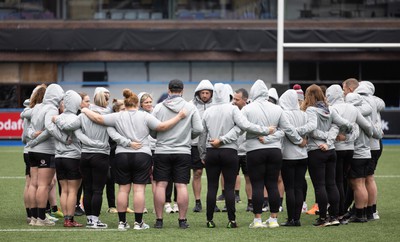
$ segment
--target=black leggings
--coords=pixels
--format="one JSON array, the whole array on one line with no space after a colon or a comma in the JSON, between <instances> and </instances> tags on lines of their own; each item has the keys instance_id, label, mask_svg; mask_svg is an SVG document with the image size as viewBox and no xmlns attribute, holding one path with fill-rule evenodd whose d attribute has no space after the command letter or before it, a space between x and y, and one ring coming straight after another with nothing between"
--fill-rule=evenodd
<instances>
[{"instance_id":1,"label":"black leggings","mask_svg":"<svg viewBox=\"0 0 400 242\"><path fill-rule=\"evenodd\" d=\"M282 165L282 154L280 149L276 148L268 148L264 149L261 149L248 152L247 155L248 174L251 182L252 188L253 214L261 214L264 200L264 187L266 187L268 193L270 208L271 213L278 213L280 204L280 197L277 184L280 170Z\"/></svg>"},{"instance_id":2,"label":"black leggings","mask_svg":"<svg viewBox=\"0 0 400 242\"><path fill-rule=\"evenodd\" d=\"M216 149L212 148L207 148L206 158L206 162L205 166L207 175L207 220L209 221L213 220L214 211L216 204L216 198L218 190L219 184L219 178L222 171L224 179L224 189L225 201L228 214L228 219L233 222L236 218L235 213L235 197L234 190L239 162L237 150L229 148L220 148Z\"/></svg>"},{"instance_id":3,"label":"black leggings","mask_svg":"<svg viewBox=\"0 0 400 242\"><path fill-rule=\"evenodd\" d=\"M339 205L339 193L336 184L336 153L334 149L323 151L319 150L308 151L308 167L310 175L314 188L315 192L315 196L318 203L320 213L319 217L323 219L326 218L327 212L327 206L329 201L330 207L330 215L334 217L338 215Z\"/></svg>"},{"instance_id":4,"label":"black leggings","mask_svg":"<svg viewBox=\"0 0 400 242\"><path fill-rule=\"evenodd\" d=\"M345 196L347 188L347 173L349 169L351 161L353 158L354 150L345 150L341 151L336 151L337 156L336 169L336 184L338 189L339 195L339 210L338 215L341 216L345 214L347 210L345 208L345 201L346 197Z\"/></svg>"},{"instance_id":5,"label":"black leggings","mask_svg":"<svg viewBox=\"0 0 400 242\"><path fill-rule=\"evenodd\" d=\"M298 160L283 160L282 164L282 168L281 172L286 194L286 203L288 218L289 221L294 219L295 220L299 220L300 218L304 197L303 190L304 192L304 183L305 175L307 168L307 159L302 159Z\"/></svg>"},{"instance_id":6,"label":"black leggings","mask_svg":"<svg viewBox=\"0 0 400 242\"><path fill-rule=\"evenodd\" d=\"M107 181L107 176L109 169L109 156L105 154L95 153L82 153L81 158L81 170L83 178L84 200L83 198L85 212L87 216L92 215L99 216L102 204L102 200L103 190Z\"/></svg>"},{"instance_id":7,"label":"black leggings","mask_svg":"<svg viewBox=\"0 0 400 242\"><path fill-rule=\"evenodd\" d=\"M171 181L169 181L166 190L166 201L167 203L171 203L172 201L172 191L174 191L174 202L178 201L177 200L177 192L176 188L175 183L174 183Z\"/></svg>"}]
</instances>

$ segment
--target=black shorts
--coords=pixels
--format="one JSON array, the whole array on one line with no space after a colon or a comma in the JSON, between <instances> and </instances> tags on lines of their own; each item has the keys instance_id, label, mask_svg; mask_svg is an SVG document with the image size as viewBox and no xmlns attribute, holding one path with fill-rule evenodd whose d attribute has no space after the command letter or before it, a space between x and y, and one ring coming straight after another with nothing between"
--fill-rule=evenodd
<instances>
[{"instance_id":1,"label":"black shorts","mask_svg":"<svg viewBox=\"0 0 400 242\"><path fill-rule=\"evenodd\" d=\"M152 156L145 153L118 153L115 157L115 180L117 184L121 185L132 184L130 183L139 184L147 184L150 182L150 178L152 162Z\"/></svg>"},{"instance_id":2,"label":"black shorts","mask_svg":"<svg viewBox=\"0 0 400 242\"><path fill-rule=\"evenodd\" d=\"M247 166L247 156L245 155L241 155L237 156L239 157L239 164L238 175L239 175L240 169L241 167L243 175L247 175L248 171Z\"/></svg>"},{"instance_id":3,"label":"black shorts","mask_svg":"<svg viewBox=\"0 0 400 242\"><path fill-rule=\"evenodd\" d=\"M60 180L77 180L82 178L81 172L80 169L80 159L62 158L55 158L56 169L57 179Z\"/></svg>"},{"instance_id":4,"label":"black shorts","mask_svg":"<svg viewBox=\"0 0 400 242\"><path fill-rule=\"evenodd\" d=\"M371 159L352 159L349 172L348 174L348 178L365 178L367 175L367 169Z\"/></svg>"},{"instance_id":5,"label":"black shorts","mask_svg":"<svg viewBox=\"0 0 400 242\"><path fill-rule=\"evenodd\" d=\"M201 161L200 155L198 150L198 146L191 146L191 169L195 170L202 169L205 167L203 163Z\"/></svg>"},{"instance_id":6,"label":"black shorts","mask_svg":"<svg viewBox=\"0 0 400 242\"><path fill-rule=\"evenodd\" d=\"M375 171L377 166L378 160L381 154L381 150L371 150L371 157L370 161L368 165L367 172L367 176L374 175Z\"/></svg>"},{"instance_id":7,"label":"black shorts","mask_svg":"<svg viewBox=\"0 0 400 242\"><path fill-rule=\"evenodd\" d=\"M188 184L190 181L190 163L191 155L185 154L156 154L153 158L154 162L153 179L156 181L164 181L168 182L171 181L175 183Z\"/></svg>"},{"instance_id":8,"label":"black shorts","mask_svg":"<svg viewBox=\"0 0 400 242\"><path fill-rule=\"evenodd\" d=\"M23 156L24 161L25 165L25 176L30 176L30 166L29 155L28 153L24 153Z\"/></svg>"},{"instance_id":9,"label":"black shorts","mask_svg":"<svg viewBox=\"0 0 400 242\"><path fill-rule=\"evenodd\" d=\"M33 152L29 152L29 155L30 167L47 168L55 168L55 166L54 155L50 154L39 153Z\"/></svg>"}]
</instances>

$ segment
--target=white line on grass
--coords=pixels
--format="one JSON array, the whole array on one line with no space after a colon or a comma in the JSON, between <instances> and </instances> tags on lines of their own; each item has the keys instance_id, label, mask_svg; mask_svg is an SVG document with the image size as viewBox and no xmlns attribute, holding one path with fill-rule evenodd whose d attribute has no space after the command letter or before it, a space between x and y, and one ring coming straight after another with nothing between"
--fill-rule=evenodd
<instances>
[{"instance_id":1,"label":"white line on grass","mask_svg":"<svg viewBox=\"0 0 400 242\"><path fill-rule=\"evenodd\" d=\"M98 232L99 231L104 232L109 231L111 232L118 231L118 229L0 229L0 232L86 232L90 231L90 232L94 231Z\"/></svg>"}]
</instances>

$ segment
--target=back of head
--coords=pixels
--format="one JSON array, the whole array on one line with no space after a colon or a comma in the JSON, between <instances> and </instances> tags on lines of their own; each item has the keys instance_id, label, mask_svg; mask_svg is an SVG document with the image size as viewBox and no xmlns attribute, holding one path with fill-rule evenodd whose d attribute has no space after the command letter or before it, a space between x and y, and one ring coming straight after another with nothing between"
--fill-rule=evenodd
<instances>
[{"instance_id":1,"label":"back of head","mask_svg":"<svg viewBox=\"0 0 400 242\"><path fill-rule=\"evenodd\" d=\"M346 79L343 83L343 85L345 85L353 91L359 86L359 83L357 79L353 78L350 78Z\"/></svg>"},{"instance_id":2,"label":"back of head","mask_svg":"<svg viewBox=\"0 0 400 242\"><path fill-rule=\"evenodd\" d=\"M275 88L272 88L268 89L268 91L269 101L275 104L278 104L279 98L277 91Z\"/></svg>"},{"instance_id":3,"label":"back of head","mask_svg":"<svg viewBox=\"0 0 400 242\"><path fill-rule=\"evenodd\" d=\"M94 99L94 104L100 107L106 108L108 105L108 103L105 92L103 91L99 91L95 94Z\"/></svg>"},{"instance_id":4,"label":"back of head","mask_svg":"<svg viewBox=\"0 0 400 242\"><path fill-rule=\"evenodd\" d=\"M299 100L303 101L304 99L304 93L301 86L302 85L296 84L293 86L293 88L296 92L298 96L298 100Z\"/></svg>"},{"instance_id":5,"label":"back of head","mask_svg":"<svg viewBox=\"0 0 400 242\"><path fill-rule=\"evenodd\" d=\"M307 88L305 94L305 99L301 106L302 111L303 110L306 110L308 107L313 106L318 102L324 102L326 105L325 98L325 97L322 90L321 90L320 86L316 85L317 84L313 84Z\"/></svg>"},{"instance_id":6,"label":"back of head","mask_svg":"<svg viewBox=\"0 0 400 242\"><path fill-rule=\"evenodd\" d=\"M136 108L138 105L138 96L129 89L124 89L123 92L124 100L124 104L126 108L130 108L132 107Z\"/></svg>"},{"instance_id":7,"label":"back of head","mask_svg":"<svg viewBox=\"0 0 400 242\"><path fill-rule=\"evenodd\" d=\"M170 81L168 87L170 92L173 93L179 93L183 91L184 86L182 81L177 79L174 79Z\"/></svg>"},{"instance_id":8,"label":"back of head","mask_svg":"<svg viewBox=\"0 0 400 242\"><path fill-rule=\"evenodd\" d=\"M121 110L124 105L124 100L114 99L113 98L112 107L113 112L117 112L121 111Z\"/></svg>"},{"instance_id":9,"label":"back of head","mask_svg":"<svg viewBox=\"0 0 400 242\"><path fill-rule=\"evenodd\" d=\"M41 85L36 86L31 95L29 101L29 107L32 108L37 104L42 103L47 86L45 84L41 84Z\"/></svg>"}]
</instances>

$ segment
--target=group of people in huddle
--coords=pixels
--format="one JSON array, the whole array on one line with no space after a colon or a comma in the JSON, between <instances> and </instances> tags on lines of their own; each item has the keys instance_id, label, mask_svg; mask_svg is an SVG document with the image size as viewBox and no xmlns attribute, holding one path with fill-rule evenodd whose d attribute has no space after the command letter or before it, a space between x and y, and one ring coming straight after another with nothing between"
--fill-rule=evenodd
<instances>
[{"instance_id":1,"label":"group of people in huddle","mask_svg":"<svg viewBox=\"0 0 400 242\"><path fill-rule=\"evenodd\" d=\"M40 85L35 88L21 115L24 121L23 141L26 145L24 149L24 158L26 165L27 184L24 195L28 224L34 226L54 226L54 222L46 216L46 206L51 197L50 189L57 178L61 189L60 203L64 218L64 227L83 227L103 230L109 226L100 220L103 192L111 163L118 188L117 198L118 230L125 231L131 228L126 217L131 189L133 193L134 222L133 229L138 230L151 228L144 221L146 184L152 184L155 218L154 228L163 229L163 211L167 201L170 211L170 188L175 187L176 195L174 210L179 214L178 227L184 229L190 228L186 216L189 204L188 186L193 171L192 185L196 202L194 212L201 212L201 178L204 167L207 175L206 224L208 228L215 228L214 216L220 177L223 177L223 193L228 220L226 228L237 228L235 202L235 185L241 167L246 179L246 192L254 217L248 228L275 228L281 226L301 226L300 219L304 200L305 176L308 168L314 189L316 202L319 208L319 217L313 225L323 227L379 219L376 209L377 191L374 174L382 149L381 139L383 134L380 124L380 111L386 106L382 100L374 95L374 85L370 82L351 78L344 81L342 86L332 85L325 90L314 84L308 87L304 93L300 88L286 90L278 99L275 89L268 89L263 80L256 80L249 92L242 88L234 91L229 84L219 83L213 84L208 80L202 80L196 89L193 100L187 101L182 98L184 87L183 81L175 79L168 83L168 97L153 107L153 98L149 93L143 92L137 95L129 89L123 89L123 100L114 100L111 108L110 92L105 88L99 87L95 89L92 105L87 94L69 90L65 92L59 84ZM83 184L83 205L86 217L86 226L74 220L78 189ZM279 224L278 215L281 205L278 180L282 177L286 199L287 220ZM267 191L270 215L268 219L262 220L265 193Z\"/></svg>"}]
</instances>

